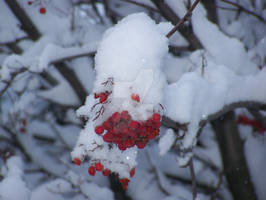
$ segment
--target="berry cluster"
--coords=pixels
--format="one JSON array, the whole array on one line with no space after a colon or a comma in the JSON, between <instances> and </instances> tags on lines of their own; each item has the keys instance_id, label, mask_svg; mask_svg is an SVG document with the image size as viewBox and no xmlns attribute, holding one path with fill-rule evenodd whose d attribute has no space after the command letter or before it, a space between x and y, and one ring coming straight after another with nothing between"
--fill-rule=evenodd
<instances>
[{"instance_id":1,"label":"berry cluster","mask_svg":"<svg viewBox=\"0 0 266 200\"><path fill-rule=\"evenodd\" d=\"M137 121L132 119L130 114L126 111L122 111L121 113L117 112L113 113L111 117L110 117L100 125L95 128L95 133L99 135L103 135L103 139L105 142L117 144L120 150L125 150L132 147L136 145L140 149L144 148L148 142L150 140L154 139L159 133L159 129L161 125L161 117L159 113L154 113L148 120L142 121Z\"/></svg>"},{"instance_id":2,"label":"berry cluster","mask_svg":"<svg viewBox=\"0 0 266 200\"><path fill-rule=\"evenodd\" d=\"M255 120L251 119L250 120L247 116L243 115L239 115L241 116L238 116L237 123L239 124L252 126L255 129L260 133L264 133L266 130L263 126L262 124Z\"/></svg>"},{"instance_id":3,"label":"berry cluster","mask_svg":"<svg viewBox=\"0 0 266 200\"><path fill-rule=\"evenodd\" d=\"M91 176L95 176L96 172L97 171L102 172L103 176L109 176L110 172L110 170L106 168L104 168L104 165L100 162L96 162L96 163L92 165L88 168L88 172ZM126 190L129 182L130 182L130 180L126 178L122 178L121 180L120 178L120 182L121 184L123 189ZM73 160L74 164L78 165L79 167L81 164L81 160L78 158L74 158ZM135 168L132 168L130 171L130 177L133 177L135 173Z\"/></svg>"}]
</instances>

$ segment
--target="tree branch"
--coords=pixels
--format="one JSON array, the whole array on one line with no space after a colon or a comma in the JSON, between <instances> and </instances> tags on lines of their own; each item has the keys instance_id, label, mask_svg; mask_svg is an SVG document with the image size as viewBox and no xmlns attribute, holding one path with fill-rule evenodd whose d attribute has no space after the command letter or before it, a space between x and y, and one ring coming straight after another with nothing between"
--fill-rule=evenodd
<instances>
[{"instance_id":1,"label":"tree branch","mask_svg":"<svg viewBox=\"0 0 266 200\"><path fill-rule=\"evenodd\" d=\"M34 41L38 40L41 36L40 32L38 30L32 22L26 13L20 6L17 2L16 0L5 0L6 3L11 10L17 18L21 23L21 29L25 31L33 41Z\"/></svg>"},{"instance_id":2,"label":"tree branch","mask_svg":"<svg viewBox=\"0 0 266 200\"><path fill-rule=\"evenodd\" d=\"M254 12L250 10L249 10L243 6L235 2L234 2L227 0L220 0L223 2L231 5L238 8L239 10L251 15L255 17L259 20L264 23L266 23L266 20L261 16Z\"/></svg>"},{"instance_id":3,"label":"tree branch","mask_svg":"<svg viewBox=\"0 0 266 200\"><path fill-rule=\"evenodd\" d=\"M181 19L177 16L173 10L163 1L165 0L151 0L156 6L160 12L162 16L173 24L175 25L178 24ZM179 29L179 31L184 38L190 43L192 51L193 50L203 48L203 47L199 40L193 32L191 24L187 26L181 26Z\"/></svg>"},{"instance_id":4,"label":"tree branch","mask_svg":"<svg viewBox=\"0 0 266 200\"><path fill-rule=\"evenodd\" d=\"M180 29L181 26L183 26L185 22L189 20L191 16L193 11L196 7L200 1L201 0L196 0L189 9L183 18L180 20L179 21L175 26L166 36L168 38L169 38L179 29Z\"/></svg>"}]
</instances>

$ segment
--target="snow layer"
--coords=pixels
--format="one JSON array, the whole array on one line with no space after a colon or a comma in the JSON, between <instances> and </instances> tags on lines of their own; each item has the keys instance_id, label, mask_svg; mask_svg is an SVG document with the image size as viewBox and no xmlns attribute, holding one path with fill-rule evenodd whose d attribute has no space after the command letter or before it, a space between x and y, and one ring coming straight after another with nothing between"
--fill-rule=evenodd
<instances>
[{"instance_id":1,"label":"snow layer","mask_svg":"<svg viewBox=\"0 0 266 200\"><path fill-rule=\"evenodd\" d=\"M4 1L0 1L0 44L2 43L6 43L15 41L15 40L26 36L26 35L20 28L20 24L8 7Z\"/></svg>"},{"instance_id":2,"label":"snow layer","mask_svg":"<svg viewBox=\"0 0 266 200\"><path fill-rule=\"evenodd\" d=\"M198 130L200 120L206 120L208 116L222 110L225 106L236 102L247 101L266 102L266 69L262 70L255 75L240 76L236 74L228 68L222 65L217 65L209 60L207 68L206 66L203 76L200 67L195 71L184 74L178 82L169 85L166 91L166 104L167 116L180 123L189 123L189 129L185 136L183 143L183 148L190 148L195 142L195 136Z\"/></svg>"},{"instance_id":3,"label":"snow layer","mask_svg":"<svg viewBox=\"0 0 266 200\"><path fill-rule=\"evenodd\" d=\"M23 171L22 170L23 166L22 161L20 157L12 156L7 162L8 172L6 177L4 179L0 184L0 199L3 200L19 200L17 199L24 200L29 200L30 196L30 192L22 178ZM15 188L15 193L14 191Z\"/></svg>"},{"instance_id":4,"label":"snow layer","mask_svg":"<svg viewBox=\"0 0 266 200\"><path fill-rule=\"evenodd\" d=\"M193 29L195 33L199 39L206 50L215 58L215 62L219 64L225 65L238 74L253 74L258 71L256 65L249 60L247 53L243 44L239 40L235 38L231 38L222 33L217 26L209 21L206 16L206 11L200 3L193 13L192 17L192 21Z\"/></svg>"}]
</instances>

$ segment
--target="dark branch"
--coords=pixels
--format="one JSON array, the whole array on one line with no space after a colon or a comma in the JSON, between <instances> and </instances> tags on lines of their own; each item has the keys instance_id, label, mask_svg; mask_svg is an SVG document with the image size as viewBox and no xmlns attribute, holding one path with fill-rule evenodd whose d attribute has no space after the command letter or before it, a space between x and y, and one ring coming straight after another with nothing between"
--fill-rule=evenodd
<instances>
[{"instance_id":1,"label":"dark branch","mask_svg":"<svg viewBox=\"0 0 266 200\"><path fill-rule=\"evenodd\" d=\"M250 10L249 10L243 6L235 2L234 2L227 0L220 0L223 2L231 5L238 8L238 10L242 11L251 15L255 17L259 20L264 23L266 23L266 20L261 16L254 12Z\"/></svg>"},{"instance_id":2,"label":"dark branch","mask_svg":"<svg viewBox=\"0 0 266 200\"><path fill-rule=\"evenodd\" d=\"M38 30L32 22L28 16L25 12L20 6L17 2L16 0L5 0L6 3L12 11L17 18L21 23L21 29L25 31L33 41L34 41L38 40L41 36L40 32Z\"/></svg>"},{"instance_id":3,"label":"dark branch","mask_svg":"<svg viewBox=\"0 0 266 200\"><path fill-rule=\"evenodd\" d=\"M178 24L181 19L177 16L173 10L163 1L165 0L151 0L156 6L160 12L162 16L173 24L175 25ZM181 26L179 29L179 31L184 38L188 41L191 46L192 50L203 48L203 47L199 40L193 32L191 24L187 26Z\"/></svg>"},{"instance_id":4,"label":"dark branch","mask_svg":"<svg viewBox=\"0 0 266 200\"><path fill-rule=\"evenodd\" d=\"M182 27L187 20L188 22L191 16L193 11L196 7L200 1L201 0L196 0L192 5L185 15L175 26L166 36L166 37L170 38L179 28L180 30L181 25Z\"/></svg>"}]
</instances>

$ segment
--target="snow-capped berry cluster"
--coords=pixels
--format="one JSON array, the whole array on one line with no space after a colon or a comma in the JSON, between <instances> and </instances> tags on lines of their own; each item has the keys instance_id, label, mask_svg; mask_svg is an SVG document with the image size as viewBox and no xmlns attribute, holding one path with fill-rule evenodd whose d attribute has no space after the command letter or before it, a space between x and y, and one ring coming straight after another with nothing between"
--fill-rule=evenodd
<instances>
[{"instance_id":1,"label":"snow-capped berry cluster","mask_svg":"<svg viewBox=\"0 0 266 200\"><path fill-rule=\"evenodd\" d=\"M99 44L95 60L96 77L92 93L88 96L84 105L78 109L77 114L88 120L83 130L81 130L77 143L71 154L74 163L80 165L84 159L89 158L89 167L88 171L90 175L95 175L97 171L101 171L105 175L112 173L117 175L124 189L126 189L131 177L135 174L136 160L138 149L144 148L150 140L154 139L160 132L161 119L163 107L162 105L164 96L163 90L166 83L166 78L161 68L164 59L168 51L168 40L165 36L164 29L168 29L170 25L159 25L143 13L131 15L120 21L117 25L107 30ZM139 33L140 28L143 31Z\"/></svg>"},{"instance_id":2,"label":"snow-capped berry cluster","mask_svg":"<svg viewBox=\"0 0 266 200\"><path fill-rule=\"evenodd\" d=\"M159 130L161 123L161 117L159 113L155 113L147 120L143 121L139 121L133 120L129 112L125 110L121 112L116 112L100 125L95 128L95 133L99 135L103 135L103 139L105 142L118 144L117 145L120 150L125 150L128 148L134 147L135 145L140 149L144 148L148 142L148 141L153 139L159 134L160 130Z\"/></svg>"}]
</instances>

